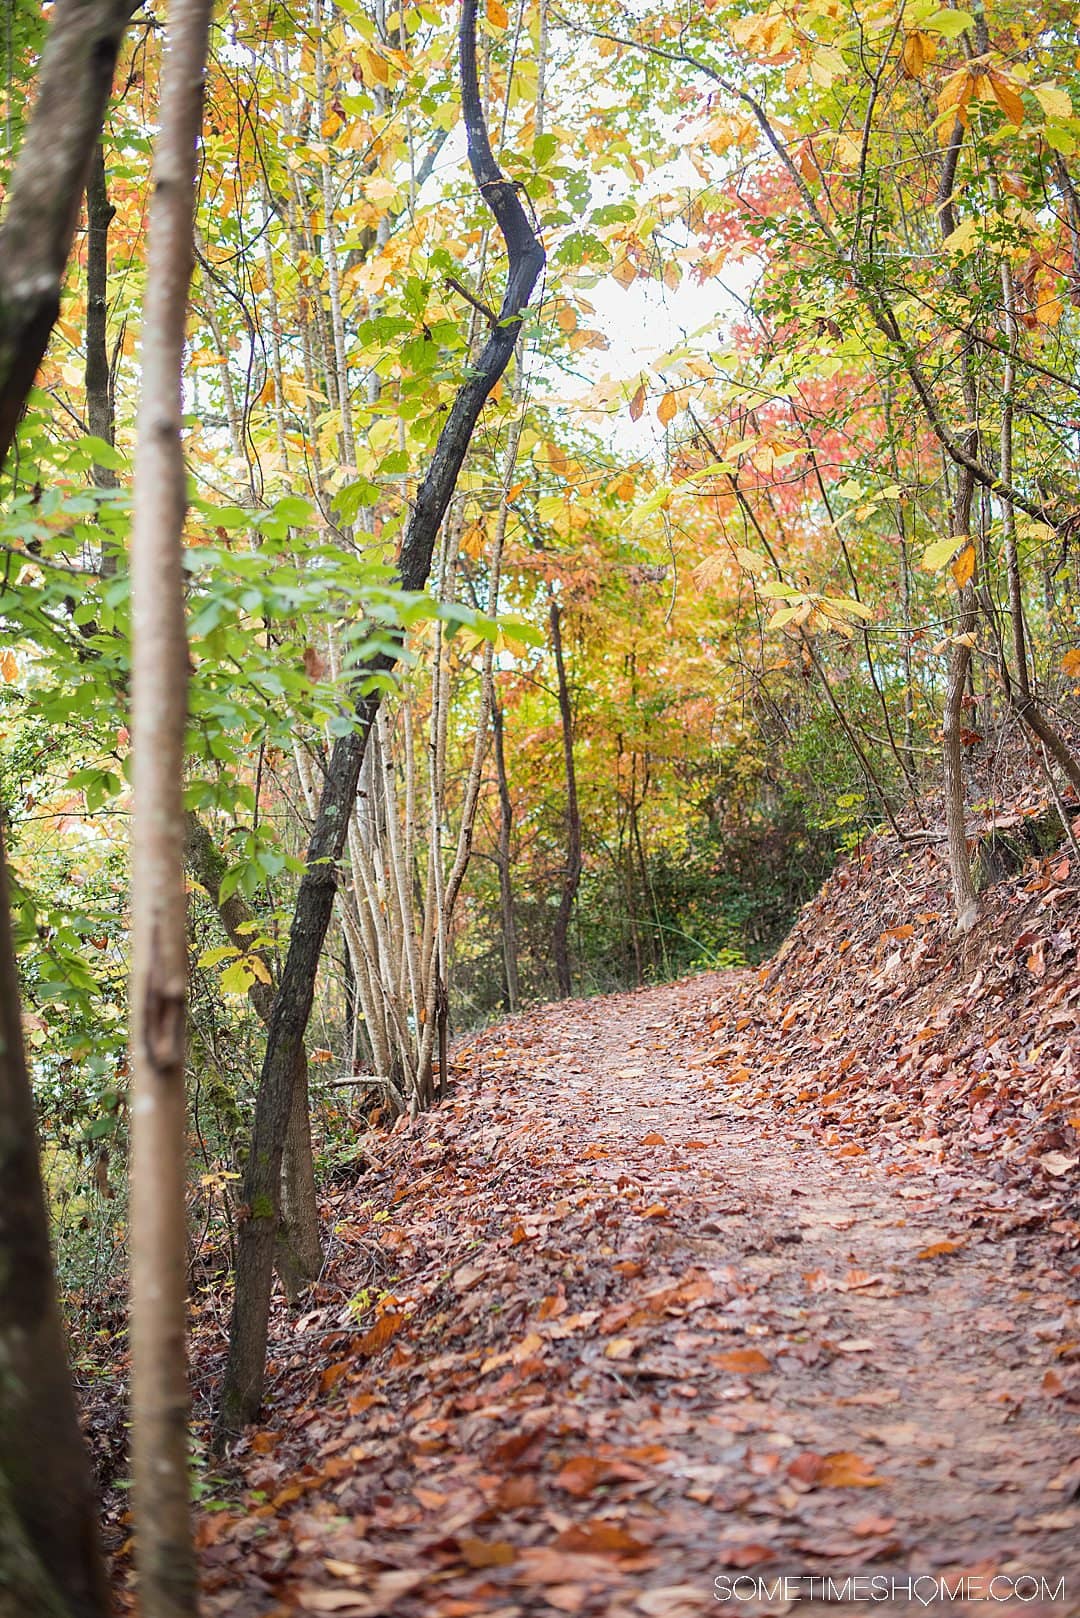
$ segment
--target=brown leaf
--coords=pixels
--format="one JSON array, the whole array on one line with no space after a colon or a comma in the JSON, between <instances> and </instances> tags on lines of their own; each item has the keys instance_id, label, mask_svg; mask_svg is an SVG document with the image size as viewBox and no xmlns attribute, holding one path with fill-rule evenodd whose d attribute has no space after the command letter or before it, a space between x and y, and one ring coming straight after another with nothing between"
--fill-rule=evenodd
<instances>
[{"instance_id":1,"label":"brown leaf","mask_svg":"<svg viewBox=\"0 0 1080 1618\"><path fill-rule=\"evenodd\" d=\"M352 1369L349 1361L340 1361L326 1367L320 1375L320 1390L324 1393L328 1392Z\"/></svg>"},{"instance_id":2,"label":"brown leaf","mask_svg":"<svg viewBox=\"0 0 1080 1618\"><path fill-rule=\"evenodd\" d=\"M775 1559L777 1554L775 1548L759 1543L748 1543L725 1548L721 1547L717 1552L717 1564L726 1568L741 1569L751 1567Z\"/></svg>"},{"instance_id":3,"label":"brown leaf","mask_svg":"<svg viewBox=\"0 0 1080 1618\"><path fill-rule=\"evenodd\" d=\"M516 1551L513 1545L504 1540L487 1541L475 1537L459 1539L459 1545L462 1557L470 1567L478 1569L510 1565L516 1558Z\"/></svg>"},{"instance_id":4,"label":"brown leaf","mask_svg":"<svg viewBox=\"0 0 1080 1618\"><path fill-rule=\"evenodd\" d=\"M574 1553L625 1556L636 1556L646 1553L648 1547L615 1524L597 1519L583 1525L573 1525L559 1534L554 1542L557 1547Z\"/></svg>"}]
</instances>

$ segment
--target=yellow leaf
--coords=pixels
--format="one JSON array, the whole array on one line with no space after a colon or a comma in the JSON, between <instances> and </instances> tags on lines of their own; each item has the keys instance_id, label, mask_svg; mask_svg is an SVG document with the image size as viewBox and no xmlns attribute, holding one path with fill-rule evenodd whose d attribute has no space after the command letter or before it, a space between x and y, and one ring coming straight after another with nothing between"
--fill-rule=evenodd
<instances>
[{"instance_id":1,"label":"yellow leaf","mask_svg":"<svg viewBox=\"0 0 1080 1618\"><path fill-rule=\"evenodd\" d=\"M813 81L823 88L830 88L834 82L844 77L847 71L847 65L841 52L832 46L824 46L815 51L810 59L810 75Z\"/></svg>"},{"instance_id":2,"label":"yellow leaf","mask_svg":"<svg viewBox=\"0 0 1080 1618\"><path fill-rule=\"evenodd\" d=\"M920 566L927 571L937 571L951 560L962 545L970 544L970 537L964 533L941 539L928 546L921 559Z\"/></svg>"},{"instance_id":3,"label":"yellow leaf","mask_svg":"<svg viewBox=\"0 0 1080 1618\"><path fill-rule=\"evenodd\" d=\"M948 146L958 121L965 128L967 123L967 109L975 89L975 81L966 66L962 66L947 78L938 96L937 103L939 115L938 136L940 144ZM950 112L956 116L950 117Z\"/></svg>"},{"instance_id":4,"label":"yellow leaf","mask_svg":"<svg viewBox=\"0 0 1080 1618\"><path fill-rule=\"evenodd\" d=\"M637 270L629 258L623 257L611 272L613 277L619 286L626 290L637 279Z\"/></svg>"},{"instance_id":5,"label":"yellow leaf","mask_svg":"<svg viewBox=\"0 0 1080 1618\"><path fill-rule=\"evenodd\" d=\"M486 19L495 26L501 28L508 28L509 16L506 7L498 0L486 0Z\"/></svg>"},{"instance_id":6,"label":"yellow leaf","mask_svg":"<svg viewBox=\"0 0 1080 1618\"><path fill-rule=\"evenodd\" d=\"M657 417L661 424L666 426L674 419L678 412L678 407L675 394L669 390L662 398L657 408Z\"/></svg>"},{"instance_id":7,"label":"yellow leaf","mask_svg":"<svg viewBox=\"0 0 1080 1618\"><path fill-rule=\"evenodd\" d=\"M979 222L976 218L972 217L965 220L954 230L945 237L942 245L948 253L965 254L971 250L975 243L979 227Z\"/></svg>"},{"instance_id":8,"label":"yellow leaf","mask_svg":"<svg viewBox=\"0 0 1080 1618\"><path fill-rule=\"evenodd\" d=\"M255 978L268 986L272 981L270 971L262 958L256 955L250 955L245 958L248 965Z\"/></svg>"},{"instance_id":9,"label":"yellow leaf","mask_svg":"<svg viewBox=\"0 0 1080 1618\"><path fill-rule=\"evenodd\" d=\"M1050 118L1062 119L1071 117L1073 112L1072 103L1069 94L1050 82L1033 87L1033 92L1045 115Z\"/></svg>"},{"instance_id":10,"label":"yellow leaf","mask_svg":"<svg viewBox=\"0 0 1080 1618\"><path fill-rule=\"evenodd\" d=\"M558 309L556 318L559 329L565 333L572 332L576 329L578 324L577 315L573 307L566 303L561 303Z\"/></svg>"},{"instance_id":11,"label":"yellow leaf","mask_svg":"<svg viewBox=\"0 0 1080 1618\"><path fill-rule=\"evenodd\" d=\"M976 556L974 544L970 540L951 563L951 569L952 576L958 588L962 588L970 582L974 575Z\"/></svg>"},{"instance_id":12,"label":"yellow leaf","mask_svg":"<svg viewBox=\"0 0 1080 1618\"><path fill-rule=\"evenodd\" d=\"M928 35L917 31L908 34L903 47L902 62L904 72L907 77L914 80L920 79L926 65L935 59L937 50L936 41Z\"/></svg>"}]
</instances>

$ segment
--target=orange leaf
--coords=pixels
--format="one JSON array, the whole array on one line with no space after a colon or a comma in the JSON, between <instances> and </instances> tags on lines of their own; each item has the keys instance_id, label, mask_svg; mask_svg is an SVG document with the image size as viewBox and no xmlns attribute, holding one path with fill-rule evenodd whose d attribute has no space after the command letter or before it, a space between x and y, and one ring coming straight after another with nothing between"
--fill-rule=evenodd
<instances>
[{"instance_id":1,"label":"orange leaf","mask_svg":"<svg viewBox=\"0 0 1080 1618\"><path fill-rule=\"evenodd\" d=\"M851 1452L830 1452L823 1457L818 1481L821 1487L879 1487L882 1480L874 1475L871 1463Z\"/></svg>"},{"instance_id":2,"label":"orange leaf","mask_svg":"<svg viewBox=\"0 0 1080 1618\"><path fill-rule=\"evenodd\" d=\"M356 1350L360 1355L370 1356L376 1354L390 1342L403 1323L404 1317L393 1312L382 1315L356 1345Z\"/></svg>"},{"instance_id":3,"label":"orange leaf","mask_svg":"<svg viewBox=\"0 0 1080 1618\"><path fill-rule=\"evenodd\" d=\"M555 1486L578 1498L583 1498L613 1475L609 1464L593 1456L579 1455L566 1462L554 1479Z\"/></svg>"},{"instance_id":4,"label":"orange leaf","mask_svg":"<svg viewBox=\"0 0 1080 1618\"><path fill-rule=\"evenodd\" d=\"M918 1252L917 1257L921 1260L927 1260L957 1252L965 1246L965 1241L945 1239L929 1245Z\"/></svg>"},{"instance_id":5,"label":"orange leaf","mask_svg":"<svg viewBox=\"0 0 1080 1618\"><path fill-rule=\"evenodd\" d=\"M659 1133L655 1131L651 1131L643 1138L642 1145L662 1145L666 1144L664 1137Z\"/></svg>"},{"instance_id":6,"label":"orange leaf","mask_svg":"<svg viewBox=\"0 0 1080 1618\"><path fill-rule=\"evenodd\" d=\"M678 407L675 394L669 391L662 398L657 408L657 417L662 425L667 425L674 419L678 412Z\"/></svg>"},{"instance_id":7,"label":"orange leaf","mask_svg":"<svg viewBox=\"0 0 1080 1618\"><path fill-rule=\"evenodd\" d=\"M972 580L975 570L976 554L974 544L970 542L963 547L951 564L950 569L953 578L958 588L962 588Z\"/></svg>"},{"instance_id":8,"label":"orange leaf","mask_svg":"<svg viewBox=\"0 0 1080 1618\"><path fill-rule=\"evenodd\" d=\"M323 1371L320 1378L320 1388L323 1393L329 1392L349 1371L351 1364L347 1361L341 1361L326 1367Z\"/></svg>"},{"instance_id":9,"label":"orange leaf","mask_svg":"<svg viewBox=\"0 0 1080 1618\"><path fill-rule=\"evenodd\" d=\"M509 23L509 15L507 10L500 0L486 0L486 19L498 28L506 28Z\"/></svg>"},{"instance_id":10,"label":"orange leaf","mask_svg":"<svg viewBox=\"0 0 1080 1618\"><path fill-rule=\"evenodd\" d=\"M770 1372L773 1368L769 1359L756 1348L734 1349L711 1357L713 1362L722 1368L739 1374L750 1375Z\"/></svg>"},{"instance_id":11,"label":"orange leaf","mask_svg":"<svg viewBox=\"0 0 1080 1618\"><path fill-rule=\"evenodd\" d=\"M1013 81L995 69L991 69L987 76L990 89L999 107L1011 124L1020 127L1025 119L1025 111L1022 99Z\"/></svg>"}]
</instances>

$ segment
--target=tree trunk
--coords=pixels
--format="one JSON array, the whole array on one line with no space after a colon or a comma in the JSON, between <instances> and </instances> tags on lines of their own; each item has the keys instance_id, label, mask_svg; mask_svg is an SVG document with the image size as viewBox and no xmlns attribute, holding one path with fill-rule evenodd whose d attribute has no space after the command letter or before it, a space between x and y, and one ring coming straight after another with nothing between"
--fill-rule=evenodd
<instances>
[{"instance_id":1,"label":"tree trunk","mask_svg":"<svg viewBox=\"0 0 1080 1618\"><path fill-rule=\"evenodd\" d=\"M942 727L942 754L948 855L956 928L963 933L969 930L977 918L977 899L972 876L966 829L966 794L964 781L962 732L963 704L971 658L971 643L976 621L974 580L961 587L956 629L949 650L947 678ZM960 469L954 511L954 535L969 534L974 481L967 469Z\"/></svg>"},{"instance_id":2,"label":"tree trunk","mask_svg":"<svg viewBox=\"0 0 1080 1618\"><path fill-rule=\"evenodd\" d=\"M516 1013L519 1002L519 979L517 935L511 861L511 840L513 812L505 755L504 724L504 710L497 702L493 707L494 752L499 800L499 819L496 857L499 879L501 931L504 972L504 1008L511 1014Z\"/></svg>"},{"instance_id":3,"label":"tree trunk","mask_svg":"<svg viewBox=\"0 0 1080 1618\"><path fill-rule=\"evenodd\" d=\"M186 509L186 477L181 438L183 354L192 268L197 144L202 122L203 86L212 0L172 0L161 79L160 130L155 144L131 543L133 792L131 1045L132 1107L131 1231L132 1451L140 1604L144 1618L189 1618L197 1609L197 1585L191 1530L186 1329L186 1089L187 952L182 789L188 657L185 619L182 530Z\"/></svg>"},{"instance_id":4,"label":"tree trunk","mask_svg":"<svg viewBox=\"0 0 1080 1618\"><path fill-rule=\"evenodd\" d=\"M92 159L99 140L119 47L132 7L128 0L58 0L44 51L33 117L10 183L10 197L0 236L0 463L7 454L59 310L60 290Z\"/></svg>"},{"instance_id":5,"label":"tree trunk","mask_svg":"<svg viewBox=\"0 0 1080 1618\"><path fill-rule=\"evenodd\" d=\"M290 1110L284 1143L281 1194L281 1215L275 1262L290 1307L296 1307L306 1285L317 1279L322 1269L324 1258L319 1221L313 1153L306 1049L301 1043L291 1090Z\"/></svg>"},{"instance_id":6,"label":"tree trunk","mask_svg":"<svg viewBox=\"0 0 1080 1618\"><path fill-rule=\"evenodd\" d=\"M310 1124L306 1049L302 1042L297 1057L283 1157L282 1184L282 1223L275 1256L276 1266L291 1306L296 1304L304 1285L318 1277L324 1260L318 1209ZM232 946L242 952L250 952L248 926L252 918L241 896L235 891L222 901L220 890L227 862L204 824L192 811L186 816L186 858L189 867L216 907L221 923ZM251 1004L263 1024L268 1027L275 997L271 986L256 978L248 991Z\"/></svg>"},{"instance_id":7,"label":"tree trunk","mask_svg":"<svg viewBox=\"0 0 1080 1618\"><path fill-rule=\"evenodd\" d=\"M99 141L95 149L86 196L87 206L87 244L86 267L87 291L85 384L89 432L111 446L115 442L115 419L112 379L107 337L107 292L108 232L116 210L108 199L103 149ZM91 470L95 486L102 490L115 489L118 485L116 470L95 462ZM115 574L117 559L113 551L105 551L100 558L100 576L105 577Z\"/></svg>"},{"instance_id":8,"label":"tree trunk","mask_svg":"<svg viewBox=\"0 0 1080 1618\"><path fill-rule=\"evenodd\" d=\"M103 1618L108 1610L107 1588L97 1542L96 1506L88 1462L82 1442L54 1286L46 1204L42 1187L33 1100L23 1047L4 852L0 842L0 1366L0 1488L17 1520L4 1530L4 1539L24 1545L19 1560L24 1587L54 1584L62 1603L60 1610L72 1618Z\"/></svg>"},{"instance_id":9,"label":"tree trunk","mask_svg":"<svg viewBox=\"0 0 1080 1618\"><path fill-rule=\"evenodd\" d=\"M553 649L556 667L558 700L563 746L566 788L567 854L559 906L554 927L553 946L558 990L561 998L568 998L573 991L568 942L569 927L582 869L581 827L573 746L573 715L563 652L560 609L556 600L552 599L549 614Z\"/></svg>"},{"instance_id":10,"label":"tree trunk","mask_svg":"<svg viewBox=\"0 0 1080 1618\"><path fill-rule=\"evenodd\" d=\"M343 852L367 740L382 696L377 688L358 699L355 730L335 742L298 895L286 959L268 1033L267 1049L260 1079L252 1141L243 1188L246 1214L238 1230L237 1269L228 1361L215 1424L216 1446L255 1417L262 1397L281 1163L297 1052L305 1038L318 966L333 906L337 864ZM405 590L422 590L429 577L435 542L481 410L511 359L527 306L545 262L545 253L522 207L516 184L505 180L492 154L479 90L476 59L476 0L464 0L459 35L462 105L470 163L477 186L500 227L508 250L507 284L499 316L478 359L456 395L410 515L398 563L399 581ZM397 658L381 653L365 672L388 672Z\"/></svg>"},{"instance_id":11,"label":"tree trunk","mask_svg":"<svg viewBox=\"0 0 1080 1618\"><path fill-rule=\"evenodd\" d=\"M82 1442L55 1290L30 1078L24 1054L4 852L0 839L0 1366L0 1546L5 1585L0 1607L48 1618L106 1618L109 1602L96 1528L96 1505L87 1456ZM0 235L0 465L7 456L59 308L59 296L91 157L99 138L115 63L130 9L125 0L58 0L44 51L34 112L13 174Z\"/></svg>"}]
</instances>

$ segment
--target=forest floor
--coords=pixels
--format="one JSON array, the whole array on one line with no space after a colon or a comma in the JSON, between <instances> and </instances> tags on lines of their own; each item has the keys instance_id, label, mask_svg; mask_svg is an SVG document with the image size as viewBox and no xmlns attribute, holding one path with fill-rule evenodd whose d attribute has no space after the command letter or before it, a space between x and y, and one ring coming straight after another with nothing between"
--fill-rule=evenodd
<instances>
[{"instance_id":1,"label":"forest floor","mask_svg":"<svg viewBox=\"0 0 1080 1618\"><path fill-rule=\"evenodd\" d=\"M699 1613L1080 1613L1080 1333L1068 1307L1078 1265L1059 1161L1040 1176L995 1177L963 1153L878 1150L879 1122L838 1131L746 1093L752 1020L758 977L744 972L537 1009L458 1047L451 1097L410 1126L372 1135L365 1173L335 1197L327 1272L300 1319L277 1314L265 1424L239 1443L225 1500L198 1519L207 1613L240 1618L303 1614L461 1618L578 1613L617 1618L688 1618ZM824 1601L805 1583L753 1600L754 1582L784 1575L896 1580L892 1600ZM717 1600L715 1580L737 1581L732 1600ZM970 1599L944 1593L964 1574ZM1048 1581L1010 1588L990 1577Z\"/></svg>"}]
</instances>

